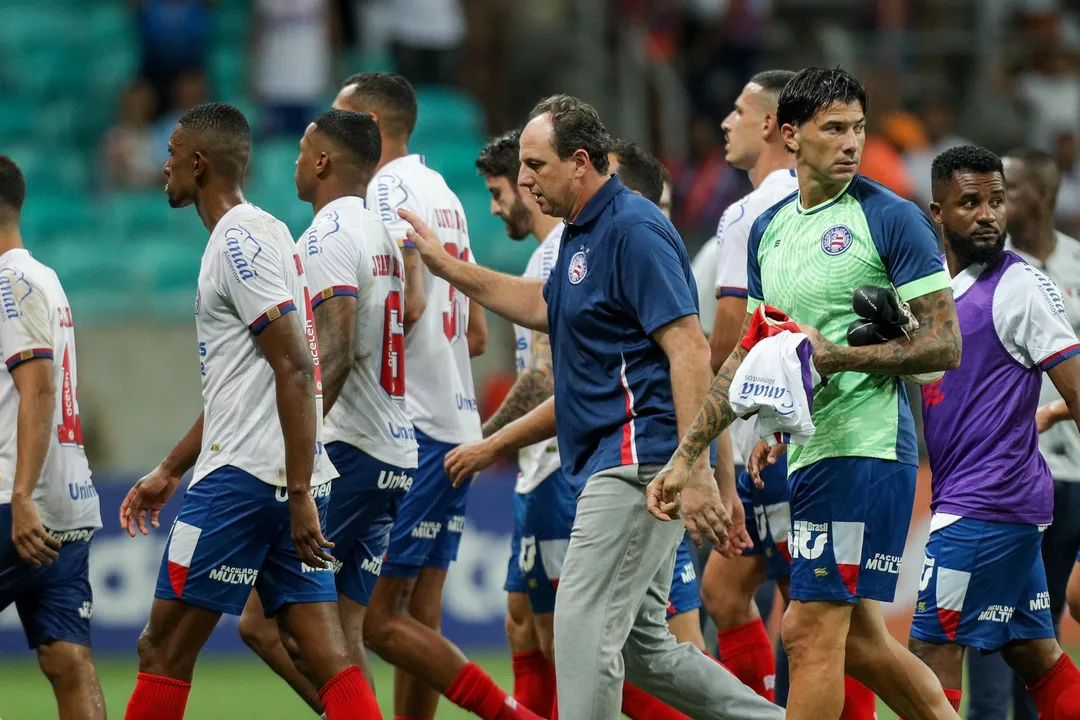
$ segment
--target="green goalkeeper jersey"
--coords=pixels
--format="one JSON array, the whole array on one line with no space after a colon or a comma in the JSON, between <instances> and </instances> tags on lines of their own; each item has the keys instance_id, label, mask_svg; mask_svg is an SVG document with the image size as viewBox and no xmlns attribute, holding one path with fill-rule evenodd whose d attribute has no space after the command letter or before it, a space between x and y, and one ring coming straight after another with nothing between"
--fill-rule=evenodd
<instances>
[{"instance_id":1,"label":"green goalkeeper jersey","mask_svg":"<svg viewBox=\"0 0 1080 720\"><path fill-rule=\"evenodd\" d=\"M748 312L763 302L783 311L797 322L815 327L830 341L846 345L846 329L857 316L852 309L853 290L861 285L892 286L904 302L950 286L938 246L937 237L928 219L915 205L868 178L857 174L837 196L810 209L803 209L795 192L762 214L752 227L748 248ZM886 375L844 372L829 376L827 384L814 393L812 415L817 430L806 445L789 447L789 472L831 457L868 457L917 464L918 457L914 423L902 380Z\"/></svg>"}]
</instances>

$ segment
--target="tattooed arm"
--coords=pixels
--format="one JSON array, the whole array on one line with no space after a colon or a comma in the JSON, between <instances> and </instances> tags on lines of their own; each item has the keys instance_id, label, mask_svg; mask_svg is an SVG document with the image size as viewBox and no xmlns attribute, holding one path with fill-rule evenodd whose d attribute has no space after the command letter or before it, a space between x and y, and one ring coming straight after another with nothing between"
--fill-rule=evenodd
<instances>
[{"instance_id":1,"label":"tattooed arm","mask_svg":"<svg viewBox=\"0 0 1080 720\"><path fill-rule=\"evenodd\" d=\"M331 297L322 302L313 310L320 351L320 361L323 389L323 416L328 415L343 387L352 366L353 353L358 303L357 298L345 295Z\"/></svg>"},{"instance_id":2,"label":"tattooed arm","mask_svg":"<svg viewBox=\"0 0 1080 720\"><path fill-rule=\"evenodd\" d=\"M531 364L518 378L500 407L483 425L483 436L487 438L511 422L522 417L553 394L554 387L553 378L552 359L549 336L545 333L533 332L533 347Z\"/></svg>"},{"instance_id":3,"label":"tattooed arm","mask_svg":"<svg viewBox=\"0 0 1080 720\"><path fill-rule=\"evenodd\" d=\"M737 344L734 349L715 376L693 423L685 434L672 459L685 467L693 466L710 445L734 420L736 416L728 401L728 394L732 378L748 352ZM740 337L748 331L751 314L746 314L741 332Z\"/></svg>"},{"instance_id":4,"label":"tattooed arm","mask_svg":"<svg viewBox=\"0 0 1080 720\"><path fill-rule=\"evenodd\" d=\"M860 347L839 345L811 335L814 346L813 362L822 376L844 371L852 371L900 376L946 370L958 367L961 357L961 334L951 289L946 288L910 300L910 309L919 322L919 330L886 343Z\"/></svg>"}]
</instances>

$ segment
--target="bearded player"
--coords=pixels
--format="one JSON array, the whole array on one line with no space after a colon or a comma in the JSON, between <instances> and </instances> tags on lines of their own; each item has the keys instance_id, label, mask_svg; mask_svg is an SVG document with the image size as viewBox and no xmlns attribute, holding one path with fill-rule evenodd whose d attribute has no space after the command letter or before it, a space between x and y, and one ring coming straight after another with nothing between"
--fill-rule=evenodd
<instances>
[{"instance_id":1,"label":"bearded player","mask_svg":"<svg viewBox=\"0 0 1080 720\"><path fill-rule=\"evenodd\" d=\"M1080 717L1080 673L1056 640L1041 552L1042 534L1053 519L1053 483L1048 466L1039 451L1036 417L1043 373L1050 378L1069 407L1073 421L1080 424L1080 344L1067 317L1061 293L1052 281L1014 253L1004 251L1007 212L1004 171L1001 160L983 147L963 146L941 153L932 164L932 219L942 228L946 258L964 341L961 365L922 389L924 432L932 473L931 526L909 646L938 676L955 708L959 707L965 649L998 652L1026 684L1045 720Z\"/></svg>"}]
</instances>

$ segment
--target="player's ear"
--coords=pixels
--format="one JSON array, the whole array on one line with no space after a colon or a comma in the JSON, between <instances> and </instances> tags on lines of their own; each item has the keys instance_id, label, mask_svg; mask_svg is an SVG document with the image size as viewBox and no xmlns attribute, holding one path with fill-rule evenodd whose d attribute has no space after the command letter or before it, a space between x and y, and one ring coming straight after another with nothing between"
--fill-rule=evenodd
<instances>
[{"instance_id":1,"label":"player's ear","mask_svg":"<svg viewBox=\"0 0 1080 720\"><path fill-rule=\"evenodd\" d=\"M942 208L940 204L936 202L930 202L929 207L931 218L935 224L940 226L943 225L943 221Z\"/></svg>"},{"instance_id":2,"label":"player's ear","mask_svg":"<svg viewBox=\"0 0 1080 720\"><path fill-rule=\"evenodd\" d=\"M793 125L789 123L786 123L780 127L780 133L788 149L793 152L797 152L799 148L799 143L797 137L797 128Z\"/></svg>"},{"instance_id":3,"label":"player's ear","mask_svg":"<svg viewBox=\"0 0 1080 720\"><path fill-rule=\"evenodd\" d=\"M198 150L193 153L193 176L197 183L205 172L207 164L206 159Z\"/></svg>"},{"instance_id":4,"label":"player's ear","mask_svg":"<svg viewBox=\"0 0 1080 720\"><path fill-rule=\"evenodd\" d=\"M328 153L322 151L316 161L315 166L315 170L317 177L324 178L329 171L331 162Z\"/></svg>"},{"instance_id":5,"label":"player's ear","mask_svg":"<svg viewBox=\"0 0 1080 720\"><path fill-rule=\"evenodd\" d=\"M763 139L768 140L777 129L776 120L776 114L773 112L766 112L763 117L762 128L762 135Z\"/></svg>"}]
</instances>

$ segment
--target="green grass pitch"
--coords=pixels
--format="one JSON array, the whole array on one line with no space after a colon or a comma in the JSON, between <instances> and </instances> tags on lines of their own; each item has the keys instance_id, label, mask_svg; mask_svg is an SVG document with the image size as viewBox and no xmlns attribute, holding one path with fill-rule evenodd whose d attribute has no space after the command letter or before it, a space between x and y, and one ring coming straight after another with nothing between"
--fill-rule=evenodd
<instances>
[{"instance_id":1,"label":"green grass pitch","mask_svg":"<svg viewBox=\"0 0 1080 720\"><path fill-rule=\"evenodd\" d=\"M287 686L256 660L233 656L226 659L210 657L198 663L185 720L310 720L315 717ZM32 655L27 654L25 661L0 661L0 719L5 720L51 720L57 717L55 703L49 685L37 668ZM128 697L134 685L136 670L134 659L101 658L97 661L110 719L122 718ZM508 651L481 653L473 657L506 691L512 688L512 676ZM392 718L392 667L377 661L374 667L377 689L386 719ZM465 720L474 716L443 700L437 714L438 720ZM894 714L880 704L878 720L896 720ZM1071 648L1074 658L1077 648Z\"/></svg>"}]
</instances>

